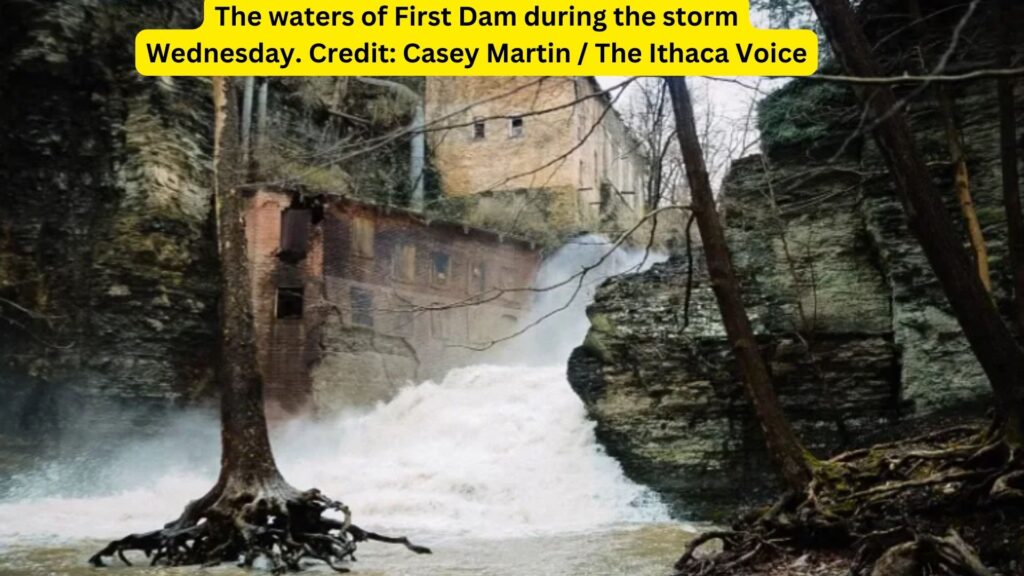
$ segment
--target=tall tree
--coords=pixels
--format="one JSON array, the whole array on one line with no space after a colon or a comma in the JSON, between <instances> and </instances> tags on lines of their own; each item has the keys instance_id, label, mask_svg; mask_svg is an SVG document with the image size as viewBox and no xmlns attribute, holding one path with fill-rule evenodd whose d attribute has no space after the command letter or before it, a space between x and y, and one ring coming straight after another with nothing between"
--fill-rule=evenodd
<instances>
[{"instance_id":1,"label":"tall tree","mask_svg":"<svg viewBox=\"0 0 1024 576\"><path fill-rule=\"evenodd\" d=\"M997 399L997 405L1004 419L1007 441L1019 445L1024 437L1024 354L1000 317L994 304L976 272L940 196L935 192L927 166L916 145L902 107L890 88L884 84L864 84L857 87L858 95L873 118L875 139L895 180L897 193L907 216L909 228L918 240L947 297L971 347L988 377ZM810 0L839 62L848 75L863 77L881 77L882 69L874 59L867 39L848 0Z\"/></svg>"},{"instance_id":2,"label":"tall tree","mask_svg":"<svg viewBox=\"0 0 1024 576\"><path fill-rule=\"evenodd\" d=\"M987 246L974 204L970 186L970 178L965 151L962 140L962 133L956 122L955 103L947 88L939 86L936 91L951 161L954 167L954 186L968 234L968 238L974 252L974 259L978 276L986 290L991 293L991 281Z\"/></svg>"},{"instance_id":3,"label":"tall tree","mask_svg":"<svg viewBox=\"0 0 1024 576\"><path fill-rule=\"evenodd\" d=\"M263 380L256 361L245 216L246 198L239 186L245 174L237 103L229 80L214 77L213 193L220 266L220 353L218 371L220 390L222 456L219 478L208 493L187 505L181 517L157 531L131 535L111 543L90 558L92 564L101 566L103 557L117 555L125 562L124 551L141 549L157 563L172 565L202 565L237 560L241 555L248 566L260 555L269 559L275 572L301 569L301 561L307 557L322 560L333 568L354 553L357 542L369 539L403 544L416 553L429 553L428 549L412 545L404 538L393 538L367 532L352 524L349 509L339 502L328 499L315 489L300 491L287 483L278 469L271 448L264 409ZM343 513L343 521L322 516L332 510Z\"/></svg>"},{"instance_id":4,"label":"tall tree","mask_svg":"<svg viewBox=\"0 0 1024 576\"><path fill-rule=\"evenodd\" d=\"M697 130L692 103L685 79L680 77L670 77L666 79L671 97L676 121L676 129L691 194L691 208L695 217L703 244L710 279L728 338L739 364L746 394L754 409L764 433L769 452L776 461L785 480L794 489L801 490L808 484L811 474L809 458L781 409L770 377L741 298L738 280L732 265L731 257L717 209Z\"/></svg>"},{"instance_id":5,"label":"tall tree","mask_svg":"<svg viewBox=\"0 0 1024 576\"><path fill-rule=\"evenodd\" d=\"M1019 334L1024 334L1024 221L1022 215L1017 145L1016 121L1013 78L1002 77L997 80L1000 128L1000 143L1003 201L1007 224L1007 237L1014 289L1014 314ZM997 29L1000 43L997 56L997 66L1008 69L1012 63L1013 41L1013 0L999 0L999 10L995 12Z\"/></svg>"},{"instance_id":6,"label":"tall tree","mask_svg":"<svg viewBox=\"0 0 1024 576\"><path fill-rule=\"evenodd\" d=\"M962 140L962 133L956 120L956 102L949 89L941 85L936 85L933 89L938 107L939 117L943 125L951 160L954 170L954 186L972 248L978 275L987 291L992 292L987 246L972 197L967 159ZM920 63L916 66L918 74L925 74L933 64L927 40L926 27L919 0L907 0L907 6L917 44Z\"/></svg>"}]
</instances>

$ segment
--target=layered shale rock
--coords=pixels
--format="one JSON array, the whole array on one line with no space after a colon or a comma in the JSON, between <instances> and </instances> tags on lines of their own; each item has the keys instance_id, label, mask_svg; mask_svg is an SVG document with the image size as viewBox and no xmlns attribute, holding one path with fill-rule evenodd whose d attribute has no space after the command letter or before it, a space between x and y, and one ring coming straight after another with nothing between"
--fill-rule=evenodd
<instances>
[{"instance_id":1,"label":"layered shale rock","mask_svg":"<svg viewBox=\"0 0 1024 576\"><path fill-rule=\"evenodd\" d=\"M786 412L811 452L822 455L898 433L922 420L982 413L989 401L988 386L917 243L909 233L890 178L871 139L856 135L859 111L852 93L844 87L811 81L794 81L765 100L758 114L765 154L736 161L723 187L722 208L746 304ZM745 400L697 247L693 301L687 319L684 308L688 266L686 255L677 255L646 273L614 280L602 287L589 311L592 327L585 343L574 352L569 365L569 379L596 421L599 438L633 478L657 489L680 515L717 518L741 505L760 501L775 488L761 433ZM1010 284L1001 193L995 82L974 82L951 87L967 152L972 190L990 252L996 300L1006 308ZM952 183L952 166L932 93L915 97L909 111L919 144L930 163L937 190L945 193L953 220L962 222ZM991 50L982 31L994 14L981 12L970 23L979 41L957 54L963 67L982 61ZM959 17L934 17L930 39L938 41ZM881 39L893 31L868 18L870 34ZM876 1L865 8L869 15L884 7ZM890 69L902 72L907 62L891 62ZM1024 101L1018 89L1018 119L1024 111ZM898 31L888 42L908 42Z\"/></svg>"},{"instance_id":2,"label":"layered shale rock","mask_svg":"<svg viewBox=\"0 0 1024 576\"><path fill-rule=\"evenodd\" d=\"M0 32L5 47L0 63L0 231L0 397L0 434L25 437L63 425L92 431L147 418L167 405L195 397L210 383L216 312L216 269L210 223L209 124L209 80L144 78L135 73L129 41L137 27L160 21L184 22L198 14L199 5L156 8L149 3L55 2L18 1L5 4ZM129 404L118 418L109 418L111 404Z\"/></svg>"},{"instance_id":3,"label":"layered shale rock","mask_svg":"<svg viewBox=\"0 0 1024 576\"><path fill-rule=\"evenodd\" d=\"M159 426L158 416L169 408L196 404L211 398L217 334L218 271L213 233L210 161L212 114L210 79L141 77L134 68L133 39L142 28L189 28L201 22L202 1L13 0L0 9L0 233L0 470L9 447L38 448L39 440L54 440L74 454L74 442L105 443L128 430ZM334 79L286 79L271 82L265 143L255 159L263 179L398 202L407 196L407 143L400 140L369 153L335 162L339 144L408 125L409 110L384 90ZM356 125L331 112L341 109L364 119Z\"/></svg>"}]
</instances>

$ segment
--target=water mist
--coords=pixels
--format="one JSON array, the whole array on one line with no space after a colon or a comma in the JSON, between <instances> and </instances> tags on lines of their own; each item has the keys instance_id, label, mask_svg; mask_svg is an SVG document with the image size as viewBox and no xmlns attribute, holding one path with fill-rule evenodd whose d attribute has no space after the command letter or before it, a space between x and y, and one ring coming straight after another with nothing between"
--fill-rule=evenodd
<instances>
[{"instance_id":1,"label":"water mist","mask_svg":"<svg viewBox=\"0 0 1024 576\"><path fill-rule=\"evenodd\" d=\"M650 492L624 478L619 464L605 454L595 440L592 423L565 379L565 364L571 350L583 341L588 325L584 311L599 283L608 276L649 266L662 258L642 250L618 249L587 274L545 291L601 261L611 246L603 237L587 236L575 240L550 257L539 270L535 303L527 323L537 325L493 350L482 352L476 364L451 371L443 379L409 386L388 403L315 422L294 421L274 431L274 447L283 473L296 487L316 486L348 503L364 528L416 534L418 538L511 538L582 531L664 520L666 511ZM163 436L137 443L104 463L104 475L85 481L74 463L58 463L29 475L19 485L36 487L31 491L16 491L0 504L0 547L44 542L116 537L132 531L151 529L175 517L185 503L203 493L215 478L219 452L216 420L210 415L183 415Z\"/></svg>"}]
</instances>

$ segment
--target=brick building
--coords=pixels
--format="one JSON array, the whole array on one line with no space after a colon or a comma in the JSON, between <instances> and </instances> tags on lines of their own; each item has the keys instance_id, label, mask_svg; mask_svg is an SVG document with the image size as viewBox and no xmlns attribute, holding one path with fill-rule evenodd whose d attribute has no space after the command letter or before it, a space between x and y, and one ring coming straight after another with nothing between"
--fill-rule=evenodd
<instances>
[{"instance_id":1,"label":"brick building","mask_svg":"<svg viewBox=\"0 0 1024 576\"><path fill-rule=\"evenodd\" d=\"M325 409L363 405L386 399L407 381L437 376L449 367L471 361L469 346L488 342L512 331L527 311L528 292L509 292L470 307L457 305L498 288L530 287L541 257L533 244L461 224L428 220L411 211L329 196L301 197L283 190L261 189L252 191L246 220L253 281L254 315L260 363L267 380L267 393L273 404L291 413L312 406Z\"/></svg>"},{"instance_id":2,"label":"brick building","mask_svg":"<svg viewBox=\"0 0 1024 576\"><path fill-rule=\"evenodd\" d=\"M605 229L607 224L629 225L641 217L643 211L642 190L646 167L637 151L639 145L594 77L431 77L426 79L425 116L429 128L429 145L444 195L451 197L481 195L496 203L512 203L516 196L541 191L548 193L540 218L552 226L568 231Z\"/></svg>"}]
</instances>

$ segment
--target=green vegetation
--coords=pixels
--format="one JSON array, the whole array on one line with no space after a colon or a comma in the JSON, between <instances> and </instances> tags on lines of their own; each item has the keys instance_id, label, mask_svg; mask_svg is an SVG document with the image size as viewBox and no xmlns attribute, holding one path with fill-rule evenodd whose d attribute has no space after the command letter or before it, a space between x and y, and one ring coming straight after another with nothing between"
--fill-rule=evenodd
<instances>
[{"instance_id":1,"label":"green vegetation","mask_svg":"<svg viewBox=\"0 0 1024 576\"><path fill-rule=\"evenodd\" d=\"M822 141L830 141L849 122L856 119L851 117L851 110L855 110L854 93L847 87L839 84L797 79L766 97L759 105L758 123L762 138L762 147L771 158L788 149L820 146Z\"/></svg>"}]
</instances>

